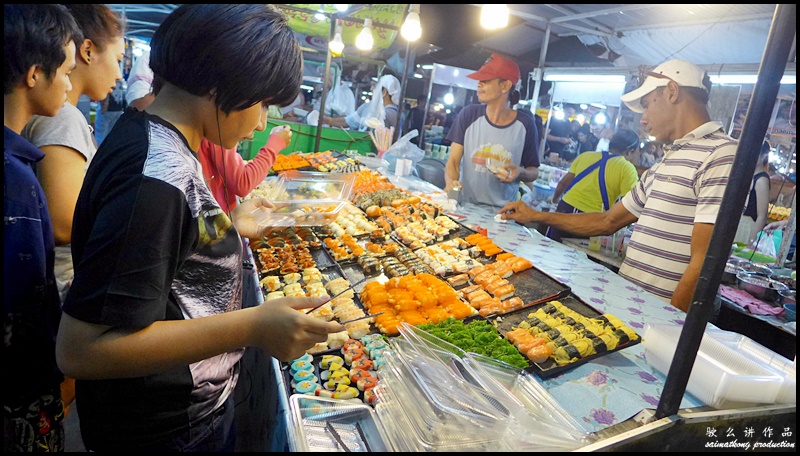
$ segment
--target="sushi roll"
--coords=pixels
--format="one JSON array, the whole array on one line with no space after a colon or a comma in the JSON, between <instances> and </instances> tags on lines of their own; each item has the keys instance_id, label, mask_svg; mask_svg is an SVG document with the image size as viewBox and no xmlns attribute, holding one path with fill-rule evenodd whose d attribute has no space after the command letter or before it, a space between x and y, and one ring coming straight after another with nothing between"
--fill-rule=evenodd
<instances>
[{"instance_id":1,"label":"sushi roll","mask_svg":"<svg viewBox=\"0 0 800 456\"><path fill-rule=\"evenodd\" d=\"M295 372L292 378L296 384L305 381L309 381L313 380L316 381L316 376L312 370L300 370Z\"/></svg>"},{"instance_id":2,"label":"sushi roll","mask_svg":"<svg viewBox=\"0 0 800 456\"><path fill-rule=\"evenodd\" d=\"M372 376L372 371L369 371L361 369L350 369L350 379L353 384L357 384L357 382L364 378Z\"/></svg>"},{"instance_id":3,"label":"sushi roll","mask_svg":"<svg viewBox=\"0 0 800 456\"><path fill-rule=\"evenodd\" d=\"M342 353L347 350L351 348L356 348L363 349L364 345L362 341L355 339L350 338L343 345L342 349ZM364 336L365 339L368 336Z\"/></svg>"},{"instance_id":4,"label":"sushi roll","mask_svg":"<svg viewBox=\"0 0 800 456\"><path fill-rule=\"evenodd\" d=\"M341 368L334 371L327 371L322 373L321 378L324 382L323 386L329 390L334 390L337 386L342 385L350 386L351 382L349 376L349 372L346 368Z\"/></svg>"},{"instance_id":5,"label":"sushi roll","mask_svg":"<svg viewBox=\"0 0 800 456\"><path fill-rule=\"evenodd\" d=\"M344 364L344 360L341 356L335 355L323 355L323 356L320 362L320 367L325 370L329 369L332 364L339 364L340 366Z\"/></svg>"},{"instance_id":6,"label":"sushi roll","mask_svg":"<svg viewBox=\"0 0 800 456\"><path fill-rule=\"evenodd\" d=\"M295 360L290 366L290 370L292 374L294 374L299 371L303 370L307 371L309 370L313 370L313 366L310 362L302 360Z\"/></svg>"},{"instance_id":7,"label":"sushi roll","mask_svg":"<svg viewBox=\"0 0 800 456\"><path fill-rule=\"evenodd\" d=\"M364 391L364 402L369 403L367 404L373 405L375 404L377 400L377 396L374 392L373 389L369 389Z\"/></svg>"},{"instance_id":8,"label":"sushi roll","mask_svg":"<svg viewBox=\"0 0 800 456\"><path fill-rule=\"evenodd\" d=\"M301 394L306 394L311 395L315 394L316 390L320 389L319 385L315 381L308 380L297 383L294 389L296 393Z\"/></svg>"},{"instance_id":9,"label":"sushi roll","mask_svg":"<svg viewBox=\"0 0 800 456\"><path fill-rule=\"evenodd\" d=\"M351 365L355 360L363 358L365 354L362 348L350 348L343 352L345 364Z\"/></svg>"},{"instance_id":10,"label":"sushi roll","mask_svg":"<svg viewBox=\"0 0 800 456\"><path fill-rule=\"evenodd\" d=\"M370 360L365 358L361 358L353 361L351 365L351 369L357 369L368 370L372 369L373 365L373 361Z\"/></svg>"},{"instance_id":11,"label":"sushi roll","mask_svg":"<svg viewBox=\"0 0 800 456\"><path fill-rule=\"evenodd\" d=\"M313 356L307 353L294 360L295 361L306 361L310 363L313 361Z\"/></svg>"},{"instance_id":12,"label":"sushi roll","mask_svg":"<svg viewBox=\"0 0 800 456\"><path fill-rule=\"evenodd\" d=\"M336 362L331 362L328 368L320 374L322 380L327 380L332 372L345 368L345 367L342 363Z\"/></svg>"},{"instance_id":13,"label":"sushi roll","mask_svg":"<svg viewBox=\"0 0 800 456\"><path fill-rule=\"evenodd\" d=\"M349 386L339 385L334 393L332 397L336 399L348 399L357 398L359 393L358 389L354 387Z\"/></svg>"},{"instance_id":14,"label":"sushi roll","mask_svg":"<svg viewBox=\"0 0 800 456\"><path fill-rule=\"evenodd\" d=\"M378 381L376 377L369 376L359 380L357 383L357 388L361 391L365 391L374 388L377 384Z\"/></svg>"}]
</instances>

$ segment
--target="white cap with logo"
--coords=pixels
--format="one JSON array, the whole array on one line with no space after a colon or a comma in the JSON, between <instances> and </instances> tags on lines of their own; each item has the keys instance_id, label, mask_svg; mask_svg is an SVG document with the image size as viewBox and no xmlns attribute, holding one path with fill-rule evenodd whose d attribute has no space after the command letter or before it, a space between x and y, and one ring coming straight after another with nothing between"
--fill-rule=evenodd
<instances>
[{"instance_id":1,"label":"white cap with logo","mask_svg":"<svg viewBox=\"0 0 800 456\"><path fill-rule=\"evenodd\" d=\"M641 98L648 94L657 88L666 86L670 80L676 82L678 86L687 87L695 87L710 90L710 84L705 70L690 62L682 60L671 60L658 66L648 73L648 76L640 87L620 97L623 102L633 111L639 113L643 112L640 102Z\"/></svg>"}]
</instances>

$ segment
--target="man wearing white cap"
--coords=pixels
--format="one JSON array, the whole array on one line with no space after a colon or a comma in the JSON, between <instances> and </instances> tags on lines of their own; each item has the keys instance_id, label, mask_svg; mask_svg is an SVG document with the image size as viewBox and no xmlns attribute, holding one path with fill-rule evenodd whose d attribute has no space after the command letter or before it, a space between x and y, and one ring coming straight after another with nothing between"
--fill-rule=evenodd
<instances>
[{"instance_id":1,"label":"man wearing white cap","mask_svg":"<svg viewBox=\"0 0 800 456\"><path fill-rule=\"evenodd\" d=\"M619 274L624 277L687 312L702 265L737 148L737 141L725 134L721 123L710 121L707 105L711 84L706 72L694 64L680 60L671 60L660 65L650 72L641 87L620 97L631 110L643 114L641 122L651 137L664 144L664 159L644 173L636 186L608 211L599 213L574 214L540 213L519 202L507 204L501 211L504 219L513 219L519 222L543 222L559 229L583 236L609 235L628 225L637 221Z\"/></svg>"}]
</instances>

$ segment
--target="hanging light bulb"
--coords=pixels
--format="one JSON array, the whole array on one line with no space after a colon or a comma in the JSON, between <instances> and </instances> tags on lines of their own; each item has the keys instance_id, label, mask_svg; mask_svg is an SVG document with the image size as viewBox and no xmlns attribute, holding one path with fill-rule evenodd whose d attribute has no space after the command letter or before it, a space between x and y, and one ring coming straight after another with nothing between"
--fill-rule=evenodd
<instances>
[{"instance_id":1,"label":"hanging light bulb","mask_svg":"<svg viewBox=\"0 0 800 456\"><path fill-rule=\"evenodd\" d=\"M446 105L452 105L454 102L454 95L452 92L452 86L450 90L447 94L444 95L443 100Z\"/></svg>"},{"instance_id":2,"label":"hanging light bulb","mask_svg":"<svg viewBox=\"0 0 800 456\"><path fill-rule=\"evenodd\" d=\"M492 30L502 28L508 26L508 19L509 11L506 4L483 4L481 11L481 17L480 21L482 26L487 29Z\"/></svg>"},{"instance_id":3,"label":"hanging light bulb","mask_svg":"<svg viewBox=\"0 0 800 456\"><path fill-rule=\"evenodd\" d=\"M362 30L359 34L356 39L356 45L358 49L363 50L371 50L374 43L372 33L372 19L365 19L364 26Z\"/></svg>"},{"instance_id":4,"label":"hanging light bulb","mask_svg":"<svg viewBox=\"0 0 800 456\"><path fill-rule=\"evenodd\" d=\"M314 18L318 21L325 21L324 6L325 5L321 4L320 5L317 11L314 16Z\"/></svg>"},{"instance_id":5,"label":"hanging light bulb","mask_svg":"<svg viewBox=\"0 0 800 456\"><path fill-rule=\"evenodd\" d=\"M344 12L348 10L349 6L349 4L335 4L336 9L340 12Z\"/></svg>"},{"instance_id":6,"label":"hanging light bulb","mask_svg":"<svg viewBox=\"0 0 800 456\"><path fill-rule=\"evenodd\" d=\"M334 38L330 41L329 46L331 53L335 58L341 55L344 49L345 45L342 39L341 30L341 26L337 21Z\"/></svg>"},{"instance_id":7,"label":"hanging light bulb","mask_svg":"<svg viewBox=\"0 0 800 456\"><path fill-rule=\"evenodd\" d=\"M420 38L422 33L419 12L420 4L412 4L411 9L406 18L404 23L401 28L401 33L404 38L409 41L415 41Z\"/></svg>"}]
</instances>

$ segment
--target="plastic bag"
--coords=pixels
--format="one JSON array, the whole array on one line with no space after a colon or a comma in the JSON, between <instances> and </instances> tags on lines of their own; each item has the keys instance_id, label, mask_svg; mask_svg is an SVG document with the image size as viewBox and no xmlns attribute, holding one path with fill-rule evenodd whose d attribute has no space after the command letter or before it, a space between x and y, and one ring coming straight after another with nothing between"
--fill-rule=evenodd
<instances>
[{"instance_id":1,"label":"plastic bag","mask_svg":"<svg viewBox=\"0 0 800 456\"><path fill-rule=\"evenodd\" d=\"M349 88L343 84L339 83L329 94L329 98L326 102L326 111L329 116L346 116L354 112L355 112L355 96Z\"/></svg>"},{"instance_id":2,"label":"plastic bag","mask_svg":"<svg viewBox=\"0 0 800 456\"><path fill-rule=\"evenodd\" d=\"M388 163L388 172L394 172L397 159L400 158L408 159L412 161L412 168L415 167L418 162L424 158L425 152L416 145L410 142L410 140L418 136L419 132L415 129L400 138L388 148L383 157Z\"/></svg>"},{"instance_id":3,"label":"plastic bag","mask_svg":"<svg viewBox=\"0 0 800 456\"><path fill-rule=\"evenodd\" d=\"M758 235L756 243L756 252L772 257L777 257L777 252L779 251L782 240L782 231L774 231L769 233L762 231Z\"/></svg>"}]
</instances>

